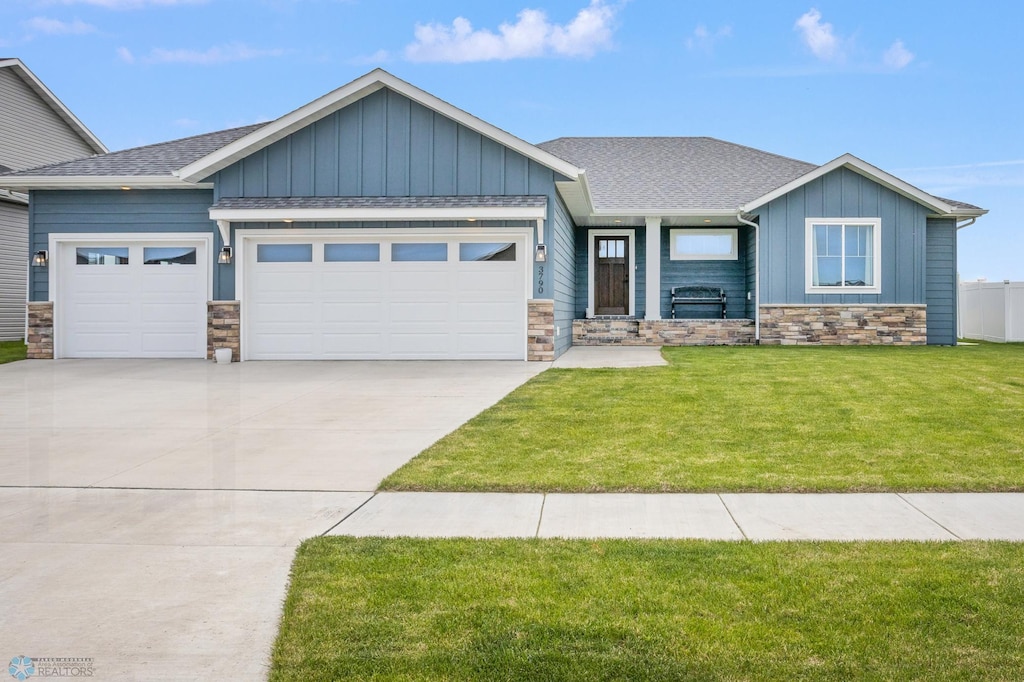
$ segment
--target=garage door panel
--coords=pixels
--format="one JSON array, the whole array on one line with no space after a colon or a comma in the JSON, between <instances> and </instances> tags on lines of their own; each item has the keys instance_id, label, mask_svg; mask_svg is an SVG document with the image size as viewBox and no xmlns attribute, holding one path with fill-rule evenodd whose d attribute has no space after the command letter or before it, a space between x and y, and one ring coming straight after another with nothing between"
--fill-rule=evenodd
<instances>
[{"instance_id":1,"label":"garage door panel","mask_svg":"<svg viewBox=\"0 0 1024 682\"><path fill-rule=\"evenodd\" d=\"M484 295L505 292L514 291L520 278L515 271L507 271L460 272L458 276L458 286L460 290L472 295Z\"/></svg>"},{"instance_id":2,"label":"garage door panel","mask_svg":"<svg viewBox=\"0 0 1024 682\"><path fill-rule=\"evenodd\" d=\"M313 244L313 263L262 264L251 259L243 276L246 357L257 359L283 358L396 359L439 358L523 359L525 353L526 313L525 247L518 247L519 261L459 261L459 238L436 241L447 245L448 260L388 260L394 254L392 238L352 235L360 244L379 243L382 260L317 262L326 245L338 245L339 236L296 235L295 240ZM443 249L430 249L432 241L417 242L418 251L405 254L408 258Z\"/></svg>"},{"instance_id":3,"label":"garage door panel","mask_svg":"<svg viewBox=\"0 0 1024 682\"><path fill-rule=\"evenodd\" d=\"M344 302L340 301L324 303L321 307L321 319L327 324L334 323L363 323L367 322L382 323L386 320L379 302Z\"/></svg>"},{"instance_id":4,"label":"garage door panel","mask_svg":"<svg viewBox=\"0 0 1024 682\"><path fill-rule=\"evenodd\" d=\"M151 323L155 325L168 324L179 326L187 324L193 319L195 312L195 304L186 301L181 303L143 303L141 307L141 318L144 323ZM196 332L192 331L188 336L194 336Z\"/></svg>"},{"instance_id":5,"label":"garage door panel","mask_svg":"<svg viewBox=\"0 0 1024 682\"><path fill-rule=\"evenodd\" d=\"M157 354L162 357L166 357L178 354L183 357L188 357L188 353L194 348L197 341L197 335L193 333L159 332L146 332L141 335L141 345L144 352Z\"/></svg>"},{"instance_id":6,"label":"garage door panel","mask_svg":"<svg viewBox=\"0 0 1024 682\"><path fill-rule=\"evenodd\" d=\"M68 290L71 295L87 295L91 294L102 295L123 295L127 289L131 289L133 285L133 278L131 273L119 274L93 274L92 272L84 273L80 271L87 269L93 270L98 269L90 266L78 266L72 274L79 276L74 277L74 287Z\"/></svg>"},{"instance_id":7,"label":"garage door panel","mask_svg":"<svg viewBox=\"0 0 1024 682\"><path fill-rule=\"evenodd\" d=\"M127 332L118 332L109 330L97 329L92 330L82 329L76 333L76 347L79 351L78 357L118 357L127 352L131 349L131 334Z\"/></svg>"},{"instance_id":8,"label":"garage door panel","mask_svg":"<svg viewBox=\"0 0 1024 682\"><path fill-rule=\"evenodd\" d=\"M69 322L80 324L84 326L110 325L129 323L131 319L132 307L129 302L92 302L72 301L66 318Z\"/></svg>"}]
</instances>

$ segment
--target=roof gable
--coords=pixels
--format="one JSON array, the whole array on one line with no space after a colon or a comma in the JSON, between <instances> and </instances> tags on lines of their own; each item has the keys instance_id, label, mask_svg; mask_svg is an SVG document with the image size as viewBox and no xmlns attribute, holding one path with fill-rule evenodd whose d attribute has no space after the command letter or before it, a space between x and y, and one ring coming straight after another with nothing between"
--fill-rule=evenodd
<instances>
[{"instance_id":1,"label":"roof gable","mask_svg":"<svg viewBox=\"0 0 1024 682\"><path fill-rule=\"evenodd\" d=\"M565 161L451 105L381 69L377 69L367 74L225 146L181 168L175 175L187 182L199 182L232 164L383 88L388 88L482 135L510 148L564 176L575 179L583 173L580 169Z\"/></svg>"},{"instance_id":2,"label":"roof gable","mask_svg":"<svg viewBox=\"0 0 1024 682\"><path fill-rule=\"evenodd\" d=\"M788 193L840 168L847 168L923 206L940 215L980 216L988 211L960 202L953 202L936 197L852 155L847 153L746 203L740 207L743 212L749 213L766 204Z\"/></svg>"}]
</instances>

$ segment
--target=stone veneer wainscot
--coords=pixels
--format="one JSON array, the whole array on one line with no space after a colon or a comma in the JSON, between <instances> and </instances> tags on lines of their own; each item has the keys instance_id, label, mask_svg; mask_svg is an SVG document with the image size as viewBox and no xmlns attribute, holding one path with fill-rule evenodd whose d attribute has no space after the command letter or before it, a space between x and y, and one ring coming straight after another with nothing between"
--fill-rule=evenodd
<instances>
[{"instance_id":1,"label":"stone veneer wainscot","mask_svg":"<svg viewBox=\"0 0 1024 682\"><path fill-rule=\"evenodd\" d=\"M749 319L695 319L641 320L621 318L595 318L573 320L573 344L584 346L622 345L627 346L696 346L719 345L749 345L754 343L755 334L754 321Z\"/></svg>"},{"instance_id":2,"label":"stone veneer wainscot","mask_svg":"<svg viewBox=\"0 0 1024 682\"><path fill-rule=\"evenodd\" d=\"M926 305L779 305L761 307L761 340L763 344L800 345L925 345L927 341Z\"/></svg>"},{"instance_id":3,"label":"stone veneer wainscot","mask_svg":"<svg viewBox=\"0 0 1024 682\"><path fill-rule=\"evenodd\" d=\"M31 302L27 304L28 318L27 359L54 359L54 303L49 301Z\"/></svg>"},{"instance_id":4,"label":"stone veneer wainscot","mask_svg":"<svg viewBox=\"0 0 1024 682\"><path fill-rule=\"evenodd\" d=\"M208 341L207 358L212 360L214 351L218 348L230 348L232 352L232 362L240 362L240 301L208 301L208 318L207 337Z\"/></svg>"},{"instance_id":5,"label":"stone veneer wainscot","mask_svg":"<svg viewBox=\"0 0 1024 682\"><path fill-rule=\"evenodd\" d=\"M555 333L554 314L554 301L549 299L530 299L528 303L527 360L549 362L554 360L554 337Z\"/></svg>"}]
</instances>

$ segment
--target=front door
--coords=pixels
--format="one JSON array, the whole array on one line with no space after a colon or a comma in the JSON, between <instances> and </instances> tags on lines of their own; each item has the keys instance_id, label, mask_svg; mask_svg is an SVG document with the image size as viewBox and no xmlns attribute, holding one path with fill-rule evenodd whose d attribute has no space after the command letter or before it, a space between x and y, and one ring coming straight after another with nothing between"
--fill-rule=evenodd
<instances>
[{"instance_id":1,"label":"front door","mask_svg":"<svg viewBox=\"0 0 1024 682\"><path fill-rule=\"evenodd\" d=\"M624 236L602 237L595 237L595 295L594 299L596 315L629 315L629 270L628 237Z\"/></svg>"}]
</instances>

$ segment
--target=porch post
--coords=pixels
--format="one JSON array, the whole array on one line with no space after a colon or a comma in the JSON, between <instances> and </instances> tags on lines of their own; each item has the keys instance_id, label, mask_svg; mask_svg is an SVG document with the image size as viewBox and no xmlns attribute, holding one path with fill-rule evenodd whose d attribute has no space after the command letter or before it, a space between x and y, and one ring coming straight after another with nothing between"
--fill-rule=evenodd
<instances>
[{"instance_id":1,"label":"porch post","mask_svg":"<svg viewBox=\"0 0 1024 682\"><path fill-rule=\"evenodd\" d=\"M645 320L661 320L661 283L660 272L662 217L646 217L646 270Z\"/></svg>"}]
</instances>

